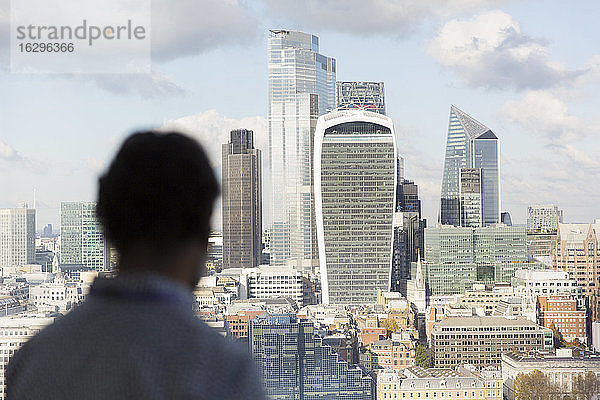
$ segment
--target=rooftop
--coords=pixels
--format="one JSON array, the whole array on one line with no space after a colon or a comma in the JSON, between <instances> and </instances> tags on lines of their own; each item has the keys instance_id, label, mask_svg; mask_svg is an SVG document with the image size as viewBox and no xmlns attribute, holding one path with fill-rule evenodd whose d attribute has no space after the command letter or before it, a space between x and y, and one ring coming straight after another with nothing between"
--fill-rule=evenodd
<instances>
[{"instance_id":1,"label":"rooftop","mask_svg":"<svg viewBox=\"0 0 600 400\"><path fill-rule=\"evenodd\" d=\"M459 316L455 317L449 317L436 324L435 328L442 327L497 327L495 326L504 327L529 326L534 327L538 326L534 322L524 319L519 318L515 319L511 319L503 317L489 316L482 317L480 316L470 316L468 317Z\"/></svg>"}]
</instances>

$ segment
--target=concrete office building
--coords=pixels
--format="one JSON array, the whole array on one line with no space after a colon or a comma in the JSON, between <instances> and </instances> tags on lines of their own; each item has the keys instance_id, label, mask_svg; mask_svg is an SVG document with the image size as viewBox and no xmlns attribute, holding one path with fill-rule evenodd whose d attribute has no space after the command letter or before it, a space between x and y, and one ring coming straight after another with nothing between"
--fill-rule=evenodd
<instances>
[{"instance_id":1,"label":"concrete office building","mask_svg":"<svg viewBox=\"0 0 600 400\"><path fill-rule=\"evenodd\" d=\"M21 208L11 208L9 209L0 209L0 267L5 268L9 268L20 267L27 264L31 264L35 262L35 221L36 213L35 209Z\"/></svg>"},{"instance_id":2,"label":"concrete office building","mask_svg":"<svg viewBox=\"0 0 600 400\"><path fill-rule=\"evenodd\" d=\"M301 272L292 267L284 266L259 266L261 267L243 270L243 275L240 279L245 281L248 291L247 298L252 298L265 299L283 297L291 298L297 303L299 308L303 306L303 278Z\"/></svg>"},{"instance_id":3,"label":"concrete office building","mask_svg":"<svg viewBox=\"0 0 600 400\"><path fill-rule=\"evenodd\" d=\"M500 222L500 159L498 138L490 129L456 107L451 105L441 193L440 223L444 225L463 226L472 224L475 211L478 206L475 194L475 185L461 183L461 175L468 176L470 180L474 174L470 169L480 169L480 183L482 226L486 226ZM464 220L461 201L465 201L468 220ZM468 192L463 194L463 187L468 188Z\"/></svg>"},{"instance_id":4,"label":"concrete office building","mask_svg":"<svg viewBox=\"0 0 600 400\"><path fill-rule=\"evenodd\" d=\"M364 109L368 111L376 112L384 115L386 114L385 105L384 82L368 82L338 81L336 84L336 106L338 110L343 109Z\"/></svg>"},{"instance_id":5,"label":"concrete office building","mask_svg":"<svg viewBox=\"0 0 600 400\"><path fill-rule=\"evenodd\" d=\"M100 272L110 270L110 252L107 240L102 227L96 216L96 202L61 202L60 207L61 231L61 245L60 264L80 264Z\"/></svg>"},{"instance_id":6,"label":"concrete office building","mask_svg":"<svg viewBox=\"0 0 600 400\"><path fill-rule=\"evenodd\" d=\"M261 151L254 148L253 131L242 129L230 131L230 142L222 145L222 204L223 268L241 268L256 267L260 264L262 248L262 220Z\"/></svg>"},{"instance_id":7,"label":"concrete office building","mask_svg":"<svg viewBox=\"0 0 600 400\"><path fill-rule=\"evenodd\" d=\"M501 354L514 350L522 352L552 350L552 331L525 319L510 319L502 317L485 317L473 316L471 317L452 317L444 319L436 324L431 331L431 350L434 368L454 368L464 364L471 364L479 368L489 366L499 366L501 362Z\"/></svg>"},{"instance_id":8,"label":"concrete office building","mask_svg":"<svg viewBox=\"0 0 600 400\"><path fill-rule=\"evenodd\" d=\"M481 227L483 223L482 204L481 170L480 168L479 168L461 168L459 173L460 185L460 203L461 225L465 227Z\"/></svg>"},{"instance_id":9,"label":"concrete office building","mask_svg":"<svg viewBox=\"0 0 600 400\"><path fill-rule=\"evenodd\" d=\"M527 222L527 240L529 255L542 262L546 265L551 265L551 253L556 245L558 224L563 222L563 212L555 205L534 205L528 207Z\"/></svg>"},{"instance_id":10,"label":"concrete office building","mask_svg":"<svg viewBox=\"0 0 600 400\"><path fill-rule=\"evenodd\" d=\"M557 205L533 205L528 207L527 214L527 228L528 232L537 233L557 233L559 223L563 223L563 211L559 209Z\"/></svg>"},{"instance_id":11,"label":"concrete office building","mask_svg":"<svg viewBox=\"0 0 600 400\"><path fill-rule=\"evenodd\" d=\"M45 327L53 322L54 318L36 314L21 314L3 317L0 317L0 399L6 399L6 367L10 359L17 350L27 341Z\"/></svg>"},{"instance_id":12,"label":"concrete office building","mask_svg":"<svg viewBox=\"0 0 600 400\"><path fill-rule=\"evenodd\" d=\"M317 36L301 32L282 30L270 30L268 41L268 72L269 94L268 122L269 138L269 158L271 176L270 205L271 234L270 249L270 265L294 265L303 272L315 272L318 266L318 256L314 210L313 171L313 145L314 131L318 116L335 109L336 59L319 54L319 40Z\"/></svg>"},{"instance_id":13,"label":"concrete office building","mask_svg":"<svg viewBox=\"0 0 600 400\"><path fill-rule=\"evenodd\" d=\"M308 400L329 399L352 400L368 400L375 399L373 380L358 367L341 360L331 348L322 344L322 338L316 335L316 330L312 322L298 319L292 314L286 315L271 315L250 321L249 330L249 346L251 354L261 372L267 395L271 398L286 400Z\"/></svg>"},{"instance_id":14,"label":"concrete office building","mask_svg":"<svg viewBox=\"0 0 600 400\"><path fill-rule=\"evenodd\" d=\"M392 260L393 217L396 200L397 158L395 136L392 119L382 115L366 111L345 110L324 115L318 119L315 141L315 197L322 292L322 303L347 303L351 304L375 302L377 289L389 291Z\"/></svg>"}]
</instances>

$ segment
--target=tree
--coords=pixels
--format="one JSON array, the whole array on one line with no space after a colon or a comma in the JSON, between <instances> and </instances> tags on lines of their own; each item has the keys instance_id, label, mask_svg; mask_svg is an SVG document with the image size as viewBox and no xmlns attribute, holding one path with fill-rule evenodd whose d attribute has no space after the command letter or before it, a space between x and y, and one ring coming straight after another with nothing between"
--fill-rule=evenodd
<instances>
[{"instance_id":1,"label":"tree","mask_svg":"<svg viewBox=\"0 0 600 400\"><path fill-rule=\"evenodd\" d=\"M550 326L551 331L552 329L553 335L553 344L554 348L559 348L564 347L568 344L567 343L560 332L555 325L553 321Z\"/></svg>"},{"instance_id":2,"label":"tree","mask_svg":"<svg viewBox=\"0 0 600 400\"><path fill-rule=\"evenodd\" d=\"M421 345L417 345L415 353L415 366L425 368L430 368L431 364L431 360L426 348L425 347Z\"/></svg>"},{"instance_id":3,"label":"tree","mask_svg":"<svg viewBox=\"0 0 600 400\"><path fill-rule=\"evenodd\" d=\"M381 326L387 329L388 333L401 331L401 329L396 320L392 318L388 318L382 321L381 322Z\"/></svg>"},{"instance_id":4,"label":"tree","mask_svg":"<svg viewBox=\"0 0 600 400\"><path fill-rule=\"evenodd\" d=\"M553 400L559 398L560 394L558 388L551 384L545 375L540 370L535 370L527 374L522 373L518 374L514 381L514 396L515 400Z\"/></svg>"},{"instance_id":5,"label":"tree","mask_svg":"<svg viewBox=\"0 0 600 400\"><path fill-rule=\"evenodd\" d=\"M589 370L585 375L581 374L576 376L573 382L573 393L577 400L592 400L596 394L600 393L600 380L597 378L595 373Z\"/></svg>"}]
</instances>

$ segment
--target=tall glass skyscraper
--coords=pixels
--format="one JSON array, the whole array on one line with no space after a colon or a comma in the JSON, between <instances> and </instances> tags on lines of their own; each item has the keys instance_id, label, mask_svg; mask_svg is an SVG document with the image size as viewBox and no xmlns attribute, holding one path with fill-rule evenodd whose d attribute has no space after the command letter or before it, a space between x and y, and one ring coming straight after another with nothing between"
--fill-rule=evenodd
<instances>
[{"instance_id":1,"label":"tall glass skyscraper","mask_svg":"<svg viewBox=\"0 0 600 400\"><path fill-rule=\"evenodd\" d=\"M392 258L393 220L396 198L397 178L396 145L392 119L369 111L345 110L328 114L320 117L317 124L315 144L315 200L323 303L336 303L355 304L375 301L377 289L389 290Z\"/></svg>"},{"instance_id":2,"label":"tall glass skyscraper","mask_svg":"<svg viewBox=\"0 0 600 400\"><path fill-rule=\"evenodd\" d=\"M440 222L445 225L464 226L486 226L500 222L499 144L496 135L487 127L452 105L450 109L450 114L441 195ZM461 194L461 169L480 169L481 203L481 223L472 220L473 212L470 213L469 221L463 221L464 212L461 212ZM462 171L466 174L473 176L474 171Z\"/></svg>"},{"instance_id":3,"label":"tall glass skyscraper","mask_svg":"<svg viewBox=\"0 0 600 400\"><path fill-rule=\"evenodd\" d=\"M302 271L313 272L318 265L318 256L315 224L312 163L314 131L318 116L335 108L335 94L336 60L319 53L319 40L317 36L301 32L281 30L271 30L268 42L269 107L268 112L269 146L269 158L271 178L270 205L271 229L270 258L273 265L292 264Z\"/></svg>"},{"instance_id":4,"label":"tall glass skyscraper","mask_svg":"<svg viewBox=\"0 0 600 400\"><path fill-rule=\"evenodd\" d=\"M97 271L108 271L111 269L110 264L110 250L102 226L98 220L95 212L96 202L61 202L60 207L61 229L61 249L60 262L63 264L81 264Z\"/></svg>"}]
</instances>

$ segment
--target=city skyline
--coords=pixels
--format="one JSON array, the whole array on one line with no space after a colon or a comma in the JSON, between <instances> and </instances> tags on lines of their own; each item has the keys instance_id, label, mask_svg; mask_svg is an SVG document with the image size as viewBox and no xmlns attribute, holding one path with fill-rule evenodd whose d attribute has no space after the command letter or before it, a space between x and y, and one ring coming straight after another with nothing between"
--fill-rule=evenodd
<instances>
[{"instance_id":1,"label":"city skyline","mask_svg":"<svg viewBox=\"0 0 600 400\"><path fill-rule=\"evenodd\" d=\"M567 22L576 17L585 22L593 10L574 10L554 4L536 5L478 3L468 9L457 7L436 12L424 6L421 15L408 25L414 29L409 35L389 21L404 21L398 13L392 13L370 34L357 24L319 26L319 19L301 6L293 7L296 17L269 2L251 9L228 4L231 19L252 16L231 35L188 51L177 45L169 55L164 50L156 60L156 72L152 79L137 77L127 84L120 76L98 76L79 78L11 75L1 71L0 80L10 95L2 100L4 131L0 138L0 177L8 189L0 193L0 207L14 207L31 200L34 186L38 188L38 229L50 222L58 226L60 200L94 200L98 173L106 166L120 140L134 128L185 126L210 149L221 145L230 129L247 128L257 132L257 148L267 151L266 108L267 98L265 45L268 29L276 27L299 29L320 37L324 53L338 60L337 80L383 81L386 86L386 112L396 123L400 154L406 158L406 175L421 187L424 218L436 222L441 178L448 105L455 104L490 125L502 140L502 211L510 211L515 223L524 224L528 204L555 203L565 210L565 221L588 221L596 218L593 201L598 185L597 145L592 141L599 128L595 111L599 99L592 95L597 83L597 55L583 43L588 32ZM470 36L486 41L481 49L456 50ZM497 58L506 51L514 74L501 73ZM495 73L487 75L477 67L460 61L461 56L469 56ZM249 61L243 72L227 64L237 56ZM541 13L554 22L552 30L531 16ZM368 61L390 55L389 62L379 66ZM84 96L94 107L80 108ZM24 110L31 110L42 118L29 118ZM369 12L385 14L381 8L373 7ZM527 62L514 55L523 53ZM217 86L223 95L214 96ZM45 93L52 93L52 102Z\"/></svg>"}]
</instances>

